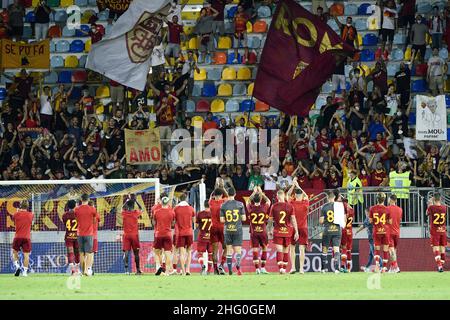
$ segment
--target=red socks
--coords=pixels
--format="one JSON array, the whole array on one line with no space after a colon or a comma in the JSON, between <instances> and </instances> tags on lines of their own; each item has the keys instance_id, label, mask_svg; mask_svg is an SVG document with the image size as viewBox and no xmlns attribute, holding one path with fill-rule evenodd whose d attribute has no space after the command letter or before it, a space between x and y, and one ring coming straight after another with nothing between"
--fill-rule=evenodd
<instances>
[{"instance_id":1,"label":"red socks","mask_svg":"<svg viewBox=\"0 0 450 320\"><path fill-rule=\"evenodd\" d=\"M284 269L286 269L289 261L289 253L283 253L283 261Z\"/></svg>"},{"instance_id":2,"label":"red socks","mask_svg":"<svg viewBox=\"0 0 450 320\"><path fill-rule=\"evenodd\" d=\"M277 252L276 256L277 264L280 270L281 269L283 268L283 253L281 252Z\"/></svg>"},{"instance_id":3,"label":"red socks","mask_svg":"<svg viewBox=\"0 0 450 320\"><path fill-rule=\"evenodd\" d=\"M221 264L223 265L226 261L226 257L225 252L224 252L221 258Z\"/></svg>"},{"instance_id":4,"label":"red socks","mask_svg":"<svg viewBox=\"0 0 450 320\"><path fill-rule=\"evenodd\" d=\"M253 262L256 270L257 269L259 268L259 263L258 252L253 251Z\"/></svg>"},{"instance_id":5,"label":"red socks","mask_svg":"<svg viewBox=\"0 0 450 320\"><path fill-rule=\"evenodd\" d=\"M68 261L69 263L73 263L75 259L74 253L73 252L69 252L68 255Z\"/></svg>"},{"instance_id":6,"label":"red socks","mask_svg":"<svg viewBox=\"0 0 450 320\"><path fill-rule=\"evenodd\" d=\"M441 255L441 261L443 265L445 263L446 253L441 253L440 257Z\"/></svg>"},{"instance_id":7,"label":"red socks","mask_svg":"<svg viewBox=\"0 0 450 320\"><path fill-rule=\"evenodd\" d=\"M262 251L261 258L261 267L264 268L266 263L267 257L267 251Z\"/></svg>"}]
</instances>

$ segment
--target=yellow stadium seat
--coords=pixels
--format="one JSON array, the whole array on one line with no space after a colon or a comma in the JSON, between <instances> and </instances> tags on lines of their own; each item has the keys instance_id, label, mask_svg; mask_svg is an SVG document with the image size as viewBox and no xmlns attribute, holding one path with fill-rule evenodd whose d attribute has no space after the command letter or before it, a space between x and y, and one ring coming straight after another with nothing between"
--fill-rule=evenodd
<instances>
[{"instance_id":1,"label":"yellow stadium seat","mask_svg":"<svg viewBox=\"0 0 450 320\"><path fill-rule=\"evenodd\" d=\"M405 52L404 56L404 60L408 60L407 61L411 60L412 50L411 46L408 46Z\"/></svg>"},{"instance_id":2,"label":"yellow stadium seat","mask_svg":"<svg viewBox=\"0 0 450 320\"><path fill-rule=\"evenodd\" d=\"M253 31L253 26L249 20L246 25L247 31L247 33L252 33Z\"/></svg>"},{"instance_id":3,"label":"yellow stadium seat","mask_svg":"<svg viewBox=\"0 0 450 320\"><path fill-rule=\"evenodd\" d=\"M192 33L194 29L194 27L192 26L185 26L184 25L183 30L186 35L188 35L192 34Z\"/></svg>"},{"instance_id":4,"label":"yellow stadium seat","mask_svg":"<svg viewBox=\"0 0 450 320\"><path fill-rule=\"evenodd\" d=\"M61 0L60 3L60 7L68 7L74 4L74 0Z\"/></svg>"},{"instance_id":5,"label":"yellow stadium seat","mask_svg":"<svg viewBox=\"0 0 450 320\"><path fill-rule=\"evenodd\" d=\"M90 52L92 44L90 37L89 39L87 39L85 43L85 47L84 51L87 53Z\"/></svg>"},{"instance_id":6,"label":"yellow stadium seat","mask_svg":"<svg viewBox=\"0 0 450 320\"><path fill-rule=\"evenodd\" d=\"M236 70L232 68L225 68L222 73L222 79L225 80L236 80Z\"/></svg>"},{"instance_id":7,"label":"yellow stadium seat","mask_svg":"<svg viewBox=\"0 0 450 320\"><path fill-rule=\"evenodd\" d=\"M197 128L202 128L203 122L203 117L199 116L196 116L192 117L192 125Z\"/></svg>"},{"instance_id":8,"label":"yellow stadium seat","mask_svg":"<svg viewBox=\"0 0 450 320\"><path fill-rule=\"evenodd\" d=\"M212 101L210 108L211 112L215 113L224 112L225 110L225 104L223 100L219 99L216 99Z\"/></svg>"},{"instance_id":9,"label":"yellow stadium seat","mask_svg":"<svg viewBox=\"0 0 450 320\"><path fill-rule=\"evenodd\" d=\"M77 56L72 55L65 57L64 66L67 68L77 68L78 66L78 60Z\"/></svg>"},{"instance_id":10,"label":"yellow stadium seat","mask_svg":"<svg viewBox=\"0 0 450 320\"><path fill-rule=\"evenodd\" d=\"M38 5L40 1L41 0L32 0L32 6L33 8L38 6Z\"/></svg>"},{"instance_id":11,"label":"yellow stadium seat","mask_svg":"<svg viewBox=\"0 0 450 320\"><path fill-rule=\"evenodd\" d=\"M83 12L81 18L81 23L84 24L88 24L91 17L95 15L95 12L92 10L86 10L85 12L84 10L84 14Z\"/></svg>"},{"instance_id":12,"label":"yellow stadium seat","mask_svg":"<svg viewBox=\"0 0 450 320\"><path fill-rule=\"evenodd\" d=\"M369 17L367 21L368 23L368 29L372 31L378 29L378 19L376 17L370 16L372 17Z\"/></svg>"},{"instance_id":13,"label":"yellow stadium seat","mask_svg":"<svg viewBox=\"0 0 450 320\"><path fill-rule=\"evenodd\" d=\"M427 33L426 36L426 43L429 45L433 44L432 43L432 39L429 33Z\"/></svg>"},{"instance_id":14,"label":"yellow stadium seat","mask_svg":"<svg viewBox=\"0 0 450 320\"><path fill-rule=\"evenodd\" d=\"M105 98L110 97L110 93L109 88L108 86L101 86L97 88L96 93L96 97L99 98Z\"/></svg>"},{"instance_id":15,"label":"yellow stadium seat","mask_svg":"<svg viewBox=\"0 0 450 320\"><path fill-rule=\"evenodd\" d=\"M361 35L362 34L358 34L358 43L360 47L363 45L363 39Z\"/></svg>"},{"instance_id":16,"label":"yellow stadium seat","mask_svg":"<svg viewBox=\"0 0 450 320\"><path fill-rule=\"evenodd\" d=\"M254 83L252 83L248 86L247 90L247 94L248 96L252 96L253 95Z\"/></svg>"},{"instance_id":17,"label":"yellow stadium seat","mask_svg":"<svg viewBox=\"0 0 450 320\"><path fill-rule=\"evenodd\" d=\"M203 81L207 79L207 74L205 69L203 68L201 68L199 74L196 70L194 73L194 80L197 81Z\"/></svg>"},{"instance_id":18,"label":"yellow stadium seat","mask_svg":"<svg viewBox=\"0 0 450 320\"><path fill-rule=\"evenodd\" d=\"M237 79L240 80L250 80L251 78L251 70L249 68L245 67L241 68L240 68L237 73Z\"/></svg>"},{"instance_id":19,"label":"yellow stadium seat","mask_svg":"<svg viewBox=\"0 0 450 320\"><path fill-rule=\"evenodd\" d=\"M188 46L189 49L198 49L198 46L197 37L193 37L195 38L191 38L189 41Z\"/></svg>"},{"instance_id":20,"label":"yellow stadium seat","mask_svg":"<svg viewBox=\"0 0 450 320\"><path fill-rule=\"evenodd\" d=\"M195 5L203 4L204 2L204 0L188 0L187 4L192 5L196 4Z\"/></svg>"},{"instance_id":21,"label":"yellow stadium seat","mask_svg":"<svg viewBox=\"0 0 450 320\"><path fill-rule=\"evenodd\" d=\"M258 114L255 114L251 115L251 118L255 123L260 124L261 120L261 116ZM250 121L248 127L253 128L255 128L255 125L252 123Z\"/></svg>"},{"instance_id":22,"label":"yellow stadium seat","mask_svg":"<svg viewBox=\"0 0 450 320\"><path fill-rule=\"evenodd\" d=\"M200 11L192 12L194 11L183 11L181 14L182 21L183 20L197 20L200 15Z\"/></svg>"},{"instance_id":23,"label":"yellow stadium seat","mask_svg":"<svg viewBox=\"0 0 450 320\"><path fill-rule=\"evenodd\" d=\"M232 48L232 42L231 38L227 36L224 36L219 38L218 47L218 49L228 49Z\"/></svg>"},{"instance_id":24,"label":"yellow stadium seat","mask_svg":"<svg viewBox=\"0 0 450 320\"><path fill-rule=\"evenodd\" d=\"M230 84L226 83L223 83L219 85L218 90L218 96L231 96L232 94L232 86Z\"/></svg>"},{"instance_id":25,"label":"yellow stadium seat","mask_svg":"<svg viewBox=\"0 0 450 320\"><path fill-rule=\"evenodd\" d=\"M96 110L96 114L102 114L104 113L104 109L105 109L103 105L102 104L98 106L97 106Z\"/></svg>"}]
</instances>

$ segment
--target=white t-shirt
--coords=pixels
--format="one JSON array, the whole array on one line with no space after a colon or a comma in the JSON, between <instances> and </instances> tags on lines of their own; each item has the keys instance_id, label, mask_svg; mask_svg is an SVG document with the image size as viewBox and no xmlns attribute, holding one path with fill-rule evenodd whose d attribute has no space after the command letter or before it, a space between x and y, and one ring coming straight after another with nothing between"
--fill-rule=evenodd
<instances>
[{"instance_id":1,"label":"white t-shirt","mask_svg":"<svg viewBox=\"0 0 450 320\"><path fill-rule=\"evenodd\" d=\"M385 29L394 30L395 28L395 19L398 18L398 14L396 10L395 9L385 8L384 7L383 14L383 21L382 28Z\"/></svg>"},{"instance_id":2,"label":"white t-shirt","mask_svg":"<svg viewBox=\"0 0 450 320\"><path fill-rule=\"evenodd\" d=\"M269 173L265 173L267 174L263 174L264 182L264 190L276 190L276 184L277 178L272 175L269 175Z\"/></svg>"},{"instance_id":3,"label":"white t-shirt","mask_svg":"<svg viewBox=\"0 0 450 320\"><path fill-rule=\"evenodd\" d=\"M40 100L40 114L49 115L53 115L53 110L51 106L51 99L49 99L49 96L42 94L41 93Z\"/></svg>"},{"instance_id":4,"label":"white t-shirt","mask_svg":"<svg viewBox=\"0 0 450 320\"><path fill-rule=\"evenodd\" d=\"M443 72L443 70L442 72L445 63L442 58L441 58L438 56L433 56L428 60L428 64L429 74L432 76L441 76Z\"/></svg>"},{"instance_id":5,"label":"white t-shirt","mask_svg":"<svg viewBox=\"0 0 450 320\"><path fill-rule=\"evenodd\" d=\"M284 176L279 176L278 178L278 182L281 188L284 189L285 189L291 185L293 181L292 177L290 176L282 177Z\"/></svg>"}]
</instances>

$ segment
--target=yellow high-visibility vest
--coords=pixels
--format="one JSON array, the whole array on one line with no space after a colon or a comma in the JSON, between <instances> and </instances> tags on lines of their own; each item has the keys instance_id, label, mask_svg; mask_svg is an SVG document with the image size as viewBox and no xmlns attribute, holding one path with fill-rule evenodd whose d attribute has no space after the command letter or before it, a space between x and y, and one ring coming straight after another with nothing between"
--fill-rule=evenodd
<instances>
[{"instance_id":1,"label":"yellow high-visibility vest","mask_svg":"<svg viewBox=\"0 0 450 320\"><path fill-rule=\"evenodd\" d=\"M397 196L397 198L402 199L408 199L409 197L409 188L411 185L410 175L410 171L408 171L401 173L397 173L396 171L392 171L389 175L389 185L391 188L391 192Z\"/></svg>"},{"instance_id":2,"label":"yellow high-visibility vest","mask_svg":"<svg viewBox=\"0 0 450 320\"><path fill-rule=\"evenodd\" d=\"M351 205L356 205L359 203L358 202L362 203L364 202L361 188L362 184L361 180L357 177L355 179L351 180L349 179L347 183L348 197L348 203Z\"/></svg>"}]
</instances>

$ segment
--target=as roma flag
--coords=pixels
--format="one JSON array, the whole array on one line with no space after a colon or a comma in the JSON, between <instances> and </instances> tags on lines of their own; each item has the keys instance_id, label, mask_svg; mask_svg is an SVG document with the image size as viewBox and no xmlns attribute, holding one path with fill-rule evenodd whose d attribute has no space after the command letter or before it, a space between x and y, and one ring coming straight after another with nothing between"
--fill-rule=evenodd
<instances>
[{"instance_id":1,"label":"as roma flag","mask_svg":"<svg viewBox=\"0 0 450 320\"><path fill-rule=\"evenodd\" d=\"M354 54L355 49L344 42L327 24L292 0L281 0L278 5L271 24L262 54L255 83L254 96L258 99L288 114L293 115L307 116L311 107L314 103L324 82L332 75L336 65L348 56Z\"/></svg>"}]
</instances>

